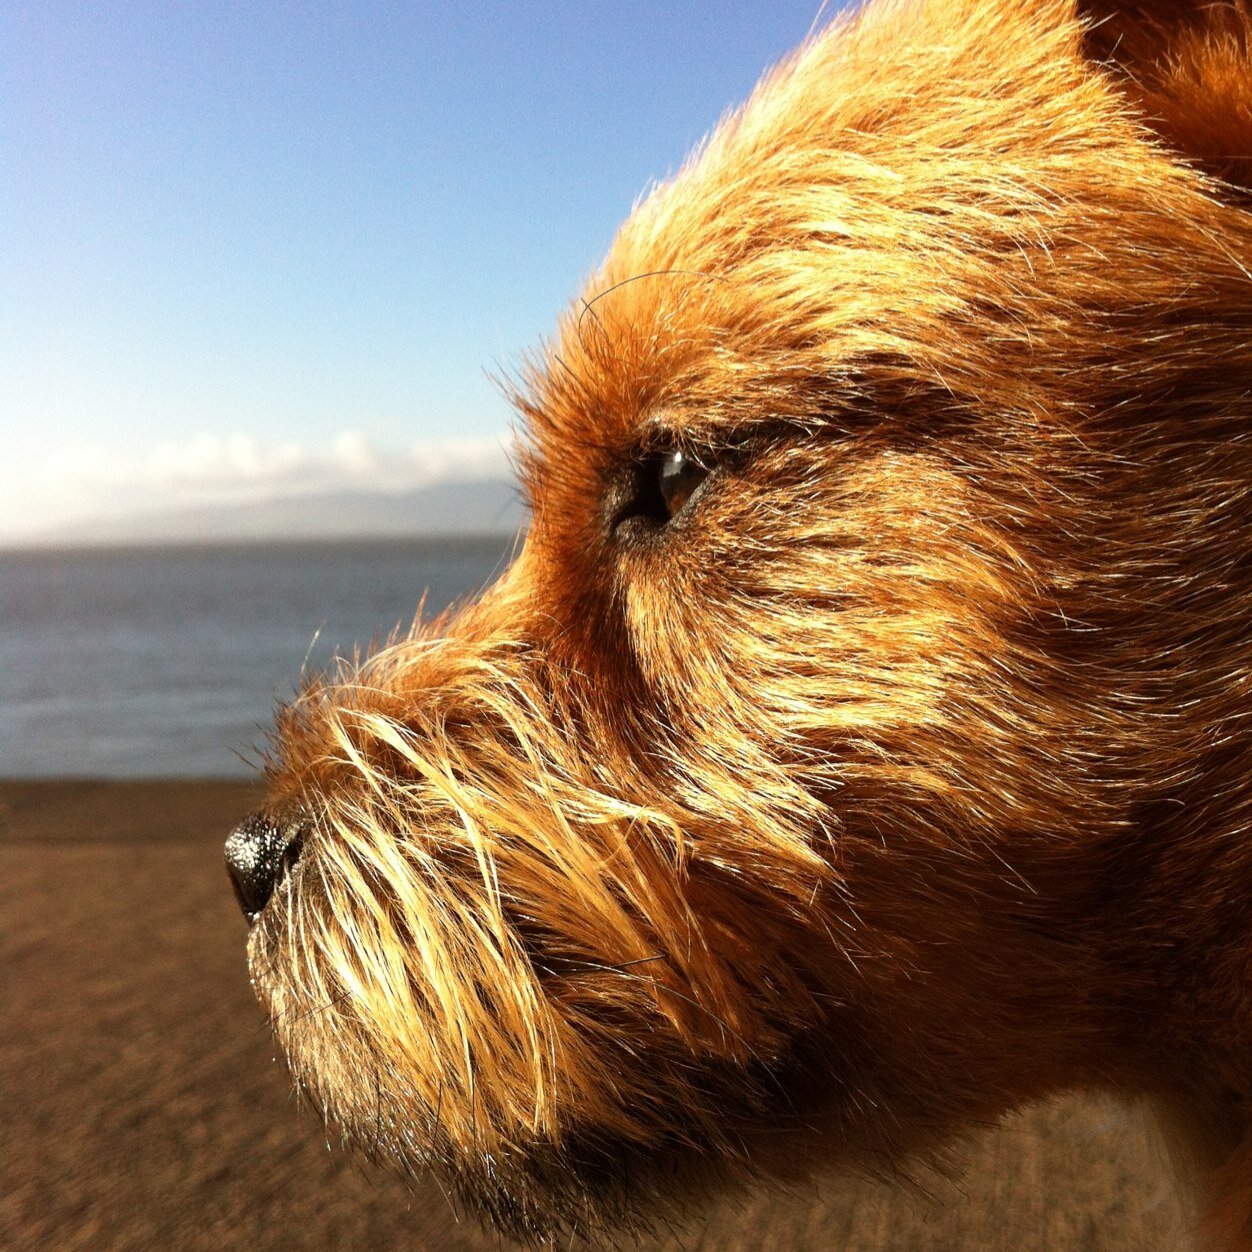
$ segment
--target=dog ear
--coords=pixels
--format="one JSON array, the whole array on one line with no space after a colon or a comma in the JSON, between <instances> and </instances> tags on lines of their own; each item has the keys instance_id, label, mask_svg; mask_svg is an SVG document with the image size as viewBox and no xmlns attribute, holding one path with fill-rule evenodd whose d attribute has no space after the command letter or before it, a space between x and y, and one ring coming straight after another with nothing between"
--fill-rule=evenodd
<instances>
[{"instance_id":1,"label":"dog ear","mask_svg":"<svg viewBox=\"0 0 1252 1252\"><path fill-rule=\"evenodd\" d=\"M1085 40L1087 55L1109 67L1161 136L1183 154L1247 195L1252 193L1252 0L1078 0L1078 10L1087 23Z\"/></svg>"}]
</instances>

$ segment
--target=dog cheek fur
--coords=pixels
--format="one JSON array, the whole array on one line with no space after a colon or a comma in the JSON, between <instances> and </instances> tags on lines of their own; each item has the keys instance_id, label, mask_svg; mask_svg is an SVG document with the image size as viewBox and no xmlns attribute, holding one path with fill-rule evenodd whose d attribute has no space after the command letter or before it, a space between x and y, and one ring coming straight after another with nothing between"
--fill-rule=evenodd
<instances>
[{"instance_id":1,"label":"dog cheek fur","mask_svg":"<svg viewBox=\"0 0 1252 1252\"><path fill-rule=\"evenodd\" d=\"M801 926L772 904L769 884L728 892L725 866L697 874L690 888L682 871L693 835L675 826L672 804L634 802L619 788L599 796L587 783L595 768L549 728L570 725L551 697L511 670L506 653L486 683L479 655L472 691L424 691L424 710L443 699L456 744L443 744L440 715L394 719L377 711L368 674L315 711L309 695L288 725L289 755L298 750L293 721L333 717L337 729L316 725L316 743L338 739L339 751L304 766L323 800L318 843L304 852L297 891L285 913L266 918L254 942L253 961L298 1078L351 1137L404 1163L444 1166L458 1189L505 1223L532 1233L555 1207L571 1222L584 1217L596 1160L620 1162L632 1144L657 1149L684 1140L741 1154L727 1117L730 1071L739 1090L732 1104L745 1110L762 1102L748 1068L779 1053L813 1000L786 954ZM526 728L511 742L502 721L527 708ZM755 890L760 902L747 935L742 907ZM595 1203L611 1207L614 1185L605 1184ZM360 794L362 776L377 784L374 796Z\"/></svg>"}]
</instances>

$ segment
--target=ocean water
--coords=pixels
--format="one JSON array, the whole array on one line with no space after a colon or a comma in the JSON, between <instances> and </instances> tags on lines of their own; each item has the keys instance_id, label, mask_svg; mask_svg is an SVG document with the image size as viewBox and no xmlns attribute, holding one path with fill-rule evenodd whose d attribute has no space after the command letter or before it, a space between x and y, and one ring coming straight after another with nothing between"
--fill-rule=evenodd
<instances>
[{"instance_id":1,"label":"ocean water","mask_svg":"<svg viewBox=\"0 0 1252 1252\"><path fill-rule=\"evenodd\" d=\"M397 541L0 553L0 777L241 777L253 774L276 701L293 695L303 666L324 667L336 651L348 653L411 622L424 591L428 615L476 593L506 567L514 542L503 539Z\"/></svg>"}]
</instances>

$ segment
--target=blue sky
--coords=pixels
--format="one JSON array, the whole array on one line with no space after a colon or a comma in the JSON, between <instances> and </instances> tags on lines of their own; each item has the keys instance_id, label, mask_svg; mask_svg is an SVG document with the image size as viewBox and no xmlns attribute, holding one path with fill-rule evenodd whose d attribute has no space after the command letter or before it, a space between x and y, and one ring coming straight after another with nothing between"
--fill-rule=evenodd
<instances>
[{"instance_id":1,"label":"blue sky","mask_svg":"<svg viewBox=\"0 0 1252 1252\"><path fill-rule=\"evenodd\" d=\"M485 374L511 365L549 329L643 188L672 170L726 109L744 98L763 69L804 38L819 11L817 0L728 5L180 3L60 4L7 4L0 19L0 153L6 178L0 213L0 538L35 532L67 516L226 492L240 482L315 486L396 466L489 469L511 415Z\"/></svg>"}]
</instances>

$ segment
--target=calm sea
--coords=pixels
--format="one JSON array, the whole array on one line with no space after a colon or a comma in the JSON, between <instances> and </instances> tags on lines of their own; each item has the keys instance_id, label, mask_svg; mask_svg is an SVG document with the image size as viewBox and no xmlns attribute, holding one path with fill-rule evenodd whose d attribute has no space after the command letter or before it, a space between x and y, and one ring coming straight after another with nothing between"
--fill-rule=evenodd
<instances>
[{"instance_id":1,"label":"calm sea","mask_svg":"<svg viewBox=\"0 0 1252 1252\"><path fill-rule=\"evenodd\" d=\"M429 614L478 591L503 569L513 548L511 539L164 548L0 554L0 777L77 776L246 776L252 772L276 700L291 696L303 665L323 666L336 651L348 652L411 622L424 590Z\"/></svg>"}]
</instances>

